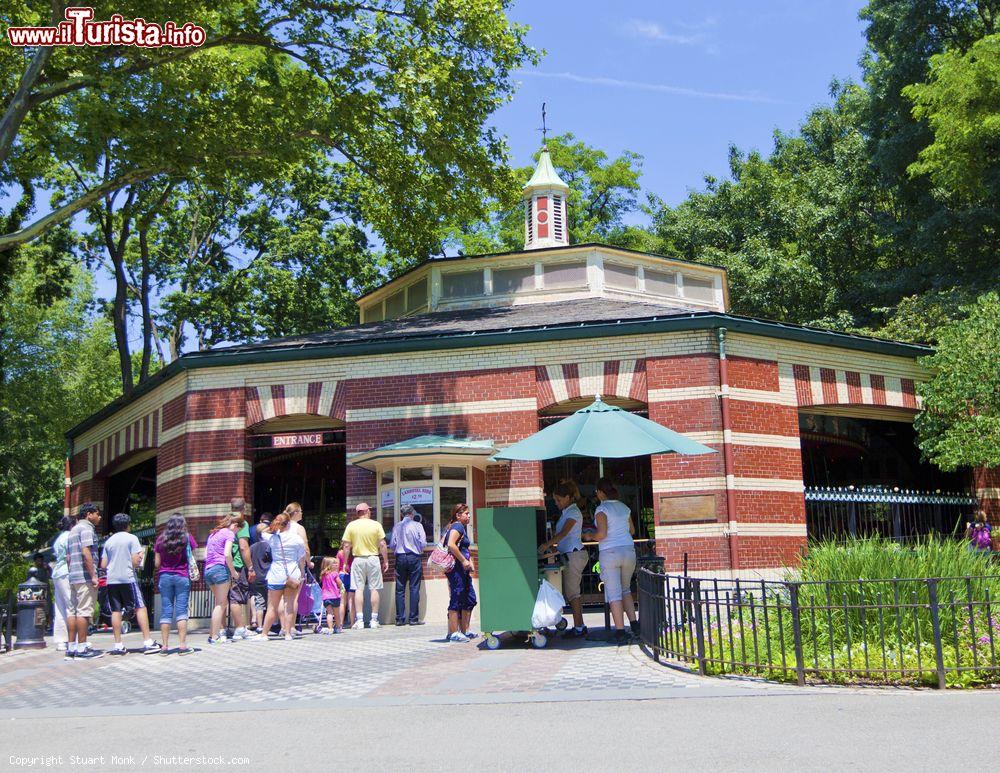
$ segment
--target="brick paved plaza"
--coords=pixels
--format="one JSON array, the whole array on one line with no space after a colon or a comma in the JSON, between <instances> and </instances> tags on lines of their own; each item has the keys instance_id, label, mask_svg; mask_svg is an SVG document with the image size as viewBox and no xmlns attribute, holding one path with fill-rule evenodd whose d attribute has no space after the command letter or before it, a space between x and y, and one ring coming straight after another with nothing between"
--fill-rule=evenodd
<instances>
[{"instance_id":1,"label":"brick paved plaza","mask_svg":"<svg viewBox=\"0 0 1000 773\"><path fill-rule=\"evenodd\" d=\"M344 632L335 636L306 635L298 641L240 642L208 648L203 634L190 636L197 652L189 657L144 655L136 651L123 658L106 657L88 662L68 662L52 650L18 652L0 659L0 716L53 716L77 714L81 706L103 713L145 713L271 709L275 707L377 706L662 698L690 692L714 695L791 689L757 682L708 680L654 664L635 646L618 648L602 641L599 630L586 642L555 641L542 651L512 640L493 653L480 644L446 644L443 627L430 626ZM96 635L92 640L98 648L110 647L110 635ZM129 648L141 646L137 633L125 637Z\"/></svg>"}]
</instances>

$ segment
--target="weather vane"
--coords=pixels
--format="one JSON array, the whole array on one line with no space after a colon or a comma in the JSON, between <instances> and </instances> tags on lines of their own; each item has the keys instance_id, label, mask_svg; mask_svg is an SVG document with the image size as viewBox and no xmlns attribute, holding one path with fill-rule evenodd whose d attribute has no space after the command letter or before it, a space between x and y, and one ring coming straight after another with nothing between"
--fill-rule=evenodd
<instances>
[{"instance_id":1,"label":"weather vane","mask_svg":"<svg viewBox=\"0 0 1000 773\"><path fill-rule=\"evenodd\" d=\"M544 101L542 104L542 126L540 130L543 135L543 146L547 145L547 136L546 113L546 104Z\"/></svg>"}]
</instances>

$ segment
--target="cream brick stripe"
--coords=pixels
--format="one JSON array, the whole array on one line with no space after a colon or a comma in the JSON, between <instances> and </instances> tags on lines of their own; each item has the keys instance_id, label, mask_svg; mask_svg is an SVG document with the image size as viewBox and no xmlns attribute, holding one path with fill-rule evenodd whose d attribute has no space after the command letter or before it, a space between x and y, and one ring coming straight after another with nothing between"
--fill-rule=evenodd
<instances>
[{"instance_id":1,"label":"cream brick stripe","mask_svg":"<svg viewBox=\"0 0 1000 773\"><path fill-rule=\"evenodd\" d=\"M726 430L725 434L727 439L734 444L744 446L769 447L795 449L800 449L800 438L796 436L790 436L753 433L742 433Z\"/></svg>"},{"instance_id":2,"label":"cream brick stripe","mask_svg":"<svg viewBox=\"0 0 1000 773\"><path fill-rule=\"evenodd\" d=\"M694 490L704 490L725 489L725 478L721 476L710 476L701 478L683 478L666 480L662 479L654 479L652 483L653 493L661 493Z\"/></svg>"},{"instance_id":3,"label":"cream brick stripe","mask_svg":"<svg viewBox=\"0 0 1000 773\"><path fill-rule=\"evenodd\" d=\"M348 409L346 413L347 422L356 422L424 418L441 416L530 411L534 413L537 409L536 397L505 400L479 401L415 405L393 406L363 409Z\"/></svg>"},{"instance_id":4,"label":"cream brick stripe","mask_svg":"<svg viewBox=\"0 0 1000 773\"><path fill-rule=\"evenodd\" d=\"M321 416L330 416L333 402L336 391L337 383L325 381L322 384L317 413Z\"/></svg>"},{"instance_id":5,"label":"cream brick stripe","mask_svg":"<svg viewBox=\"0 0 1000 773\"><path fill-rule=\"evenodd\" d=\"M987 487L985 488L980 488L976 490L976 497L982 499L1000 499L1000 487Z\"/></svg>"},{"instance_id":6,"label":"cream brick stripe","mask_svg":"<svg viewBox=\"0 0 1000 773\"><path fill-rule=\"evenodd\" d=\"M583 397L590 397L600 394L604 394L604 362L583 362L578 365L579 381L579 395ZM627 393L623 396L628 396Z\"/></svg>"},{"instance_id":7,"label":"cream brick stripe","mask_svg":"<svg viewBox=\"0 0 1000 773\"><path fill-rule=\"evenodd\" d=\"M707 476L702 478L657 479L652 482L653 493L667 493L679 491L726 489L726 479L721 476ZM800 493L804 491L804 485L802 480L735 477L733 481L733 489L738 490L752 490L790 492Z\"/></svg>"},{"instance_id":8,"label":"cream brick stripe","mask_svg":"<svg viewBox=\"0 0 1000 773\"><path fill-rule=\"evenodd\" d=\"M244 459L183 463L159 472L157 476L157 485L161 485L185 476L223 473L242 472L248 473L252 471L252 462Z\"/></svg>"},{"instance_id":9,"label":"cream brick stripe","mask_svg":"<svg viewBox=\"0 0 1000 773\"><path fill-rule=\"evenodd\" d=\"M543 492L541 487L516 487L512 488L494 488L486 489L486 504L500 502L520 502L535 503L543 500Z\"/></svg>"},{"instance_id":10,"label":"cream brick stripe","mask_svg":"<svg viewBox=\"0 0 1000 773\"><path fill-rule=\"evenodd\" d=\"M792 395L778 391L760 390L730 387L730 399L750 402L765 403L770 404L796 406L797 402L793 393Z\"/></svg>"},{"instance_id":11,"label":"cream brick stripe","mask_svg":"<svg viewBox=\"0 0 1000 773\"><path fill-rule=\"evenodd\" d=\"M71 481L71 485L75 486L81 483L92 479L93 475L91 471L86 471L76 475L72 477Z\"/></svg>"},{"instance_id":12,"label":"cream brick stripe","mask_svg":"<svg viewBox=\"0 0 1000 773\"><path fill-rule=\"evenodd\" d=\"M246 421L245 417L234 417L209 419L187 420L173 427L161 431L159 439L160 446L183 435L190 433L244 429Z\"/></svg>"},{"instance_id":13,"label":"cream brick stripe","mask_svg":"<svg viewBox=\"0 0 1000 773\"><path fill-rule=\"evenodd\" d=\"M731 521L727 523L676 524L660 525L655 527L654 534L656 539L676 539L733 536L781 537L807 537L806 523L759 523Z\"/></svg>"},{"instance_id":14,"label":"cream brick stripe","mask_svg":"<svg viewBox=\"0 0 1000 773\"><path fill-rule=\"evenodd\" d=\"M756 490L786 492L800 493L804 492L804 485L802 480L759 478L743 478L739 477L735 479L735 490Z\"/></svg>"},{"instance_id":15,"label":"cream brick stripe","mask_svg":"<svg viewBox=\"0 0 1000 773\"><path fill-rule=\"evenodd\" d=\"M695 387L648 389L648 403L661 402L668 402L684 400L714 398L718 397L718 388L713 386L699 386Z\"/></svg>"}]
</instances>

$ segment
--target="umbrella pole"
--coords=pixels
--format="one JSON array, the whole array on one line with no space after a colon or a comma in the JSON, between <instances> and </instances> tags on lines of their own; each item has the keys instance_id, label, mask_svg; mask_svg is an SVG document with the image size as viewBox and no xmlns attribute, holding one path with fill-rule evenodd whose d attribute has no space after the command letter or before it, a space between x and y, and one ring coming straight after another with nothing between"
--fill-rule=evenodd
<instances>
[{"instance_id":1,"label":"umbrella pole","mask_svg":"<svg viewBox=\"0 0 1000 773\"><path fill-rule=\"evenodd\" d=\"M604 477L604 471L603 458L599 456L599 477Z\"/></svg>"}]
</instances>

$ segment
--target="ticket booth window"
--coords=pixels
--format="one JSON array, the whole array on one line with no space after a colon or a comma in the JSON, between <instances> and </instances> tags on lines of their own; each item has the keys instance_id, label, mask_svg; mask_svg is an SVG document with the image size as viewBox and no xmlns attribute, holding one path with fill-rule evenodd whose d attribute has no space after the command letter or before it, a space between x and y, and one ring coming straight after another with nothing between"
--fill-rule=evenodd
<instances>
[{"instance_id":1,"label":"ticket booth window","mask_svg":"<svg viewBox=\"0 0 1000 773\"><path fill-rule=\"evenodd\" d=\"M464 503L472 505L472 478L470 466L462 465L429 463L418 465L403 463L382 470L379 474L379 486L380 518L387 532L400 520L399 512L402 505L411 505L420 516L429 545L439 541L451 519L452 510L455 504Z\"/></svg>"}]
</instances>

